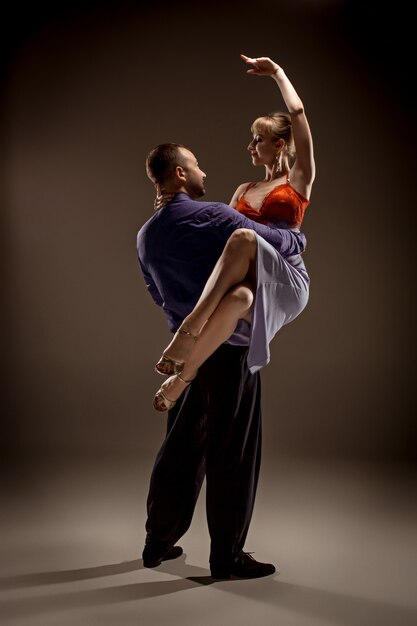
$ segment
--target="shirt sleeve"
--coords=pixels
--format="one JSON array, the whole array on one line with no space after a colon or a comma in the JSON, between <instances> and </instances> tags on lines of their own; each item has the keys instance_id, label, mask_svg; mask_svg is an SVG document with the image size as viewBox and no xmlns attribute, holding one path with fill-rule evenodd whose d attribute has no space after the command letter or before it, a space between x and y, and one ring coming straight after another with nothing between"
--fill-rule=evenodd
<instances>
[{"instance_id":1,"label":"shirt sleeve","mask_svg":"<svg viewBox=\"0 0 417 626\"><path fill-rule=\"evenodd\" d=\"M303 233L285 229L274 228L256 222L248 218L228 205L221 203L216 203L212 208L212 225L218 229L218 234L223 236L227 239L237 228L245 228L253 230L262 237L269 243L284 257L302 253L305 249L306 245L306 238Z\"/></svg>"},{"instance_id":2,"label":"shirt sleeve","mask_svg":"<svg viewBox=\"0 0 417 626\"><path fill-rule=\"evenodd\" d=\"M138 256L140 267L145 281L146 287L156 305L161 306L163 305L163 299L160 294L156 285L151 275L142 262Z\"/></svg>"}]
</instances>

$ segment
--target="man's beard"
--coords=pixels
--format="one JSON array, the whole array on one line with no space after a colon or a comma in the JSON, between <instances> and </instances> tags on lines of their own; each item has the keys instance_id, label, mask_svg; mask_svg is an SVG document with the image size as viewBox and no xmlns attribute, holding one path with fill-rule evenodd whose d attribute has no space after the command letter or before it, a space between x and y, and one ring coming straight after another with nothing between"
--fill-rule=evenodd
<instances>
[{"instance_id":1,"label":"man's beard","mask_svg":"<svg viewBox=\"0 0 417 626\"><path fill-rule=\"evenodd\" d=\"M206 192L204 185L200 186L196 186L191 189L192 198L195 199L196 199L200 198L204 196Z\"/></svg>"}]
</instances>

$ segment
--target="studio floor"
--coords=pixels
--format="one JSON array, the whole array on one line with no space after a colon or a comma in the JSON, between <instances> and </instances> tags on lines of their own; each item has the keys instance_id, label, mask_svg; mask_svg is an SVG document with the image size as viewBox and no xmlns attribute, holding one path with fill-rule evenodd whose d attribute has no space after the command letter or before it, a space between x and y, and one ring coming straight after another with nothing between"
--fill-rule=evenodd
<instances>
[{"instance_id":1,"label":"studio floor","mask_svg":"<svg viewBox=\"0 0 417 626\"><path fill-rule=\"evenodd\" d=\"M140 556L144 541L145 502L152 459L108 458L98 462L48 460L5 481L1 520L0 622L12 626L177 626L415 626L417 622L417 533L416 473L408 469L352 462L318 461L292 458L273 460L270 456L263 463L254 515L245 549L254 553L256 559L275 563L278 571L274 576L256 580L213 581L208 568L209 543L202 490L191 528L180 542L185 555L151 570L143 568Z\"/></svg>"}]
</instances>

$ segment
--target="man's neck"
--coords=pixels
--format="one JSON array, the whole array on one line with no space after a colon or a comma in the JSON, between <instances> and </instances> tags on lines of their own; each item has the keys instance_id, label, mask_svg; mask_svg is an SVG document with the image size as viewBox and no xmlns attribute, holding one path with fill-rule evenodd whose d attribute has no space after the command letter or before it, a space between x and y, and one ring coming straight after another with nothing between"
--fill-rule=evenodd
<instances>
[{"instance_id":1,"label":"man's neck","mask_svg":"<svg viewBox=\"0 0 417 626\"><path fill-rule=\"evenodd\" d=\"M186 187L181 186L180 188L168 185L164 185L163 188L162 193L165 194L171 194L184 193L188 195L190 195L189 194L185 188Z\"/></svg>"}]
</instances>

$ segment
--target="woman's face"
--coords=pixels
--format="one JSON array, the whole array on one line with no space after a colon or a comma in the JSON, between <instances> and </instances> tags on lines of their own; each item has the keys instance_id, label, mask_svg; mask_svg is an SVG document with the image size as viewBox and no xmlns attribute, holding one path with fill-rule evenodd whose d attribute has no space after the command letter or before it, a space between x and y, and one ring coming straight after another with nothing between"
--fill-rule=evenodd
<instances>
[{"instance_id":1,"label":"woman's face","mask_svg":"<svg viewBox=\"0 0 417 626\"><path fill-rule=\"evenodd\" d=\"M276 158L277 152L277 140L265 134L255 133L252 140L247 147L251 155L253 165L266 165L271 166Z\"/></svg>"}]
</instances>

